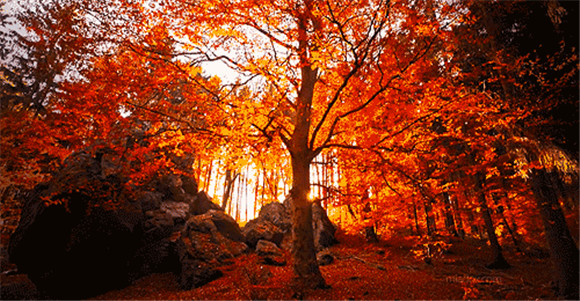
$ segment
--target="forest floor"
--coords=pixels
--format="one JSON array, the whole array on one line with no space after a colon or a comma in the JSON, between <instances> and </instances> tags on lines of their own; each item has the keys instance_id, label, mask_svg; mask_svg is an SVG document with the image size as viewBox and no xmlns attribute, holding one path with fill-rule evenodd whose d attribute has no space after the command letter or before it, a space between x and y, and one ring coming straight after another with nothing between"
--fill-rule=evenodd
<instances>
[{"instance_id":1,"label":"forest floor","mask_svg":"<svg viewBox=\"0 0 580 301\"><path fill-rule=\"evenodd\" d=\"M143 278L126 288L108 292L92 299L98 300L141 299L163 299L167 300L188 299L232 300L301 299L321 300L402 299L556 299L551 283L551 267L549 257L539 248L533 255L507 250L505 256L512 267L505 270L490 270L485 267L490 257L489 248L485 243L474 239L463 240L447 238L418 245L416 237L401 238L397 237L376 244L366 243L360 238L341 235L338 244L328 250L335 257L334 263L320 267L330 289L302 290L291 286L293 276L291 266L280 267L261 264L259 256L252 254L247 254L232 260L230 264L221 268L225 276L201 287L186 291L180 290L173 273L154 274ZM425 257L428 244L430 251L430 260Z\"/></svg>"}]
</instances>

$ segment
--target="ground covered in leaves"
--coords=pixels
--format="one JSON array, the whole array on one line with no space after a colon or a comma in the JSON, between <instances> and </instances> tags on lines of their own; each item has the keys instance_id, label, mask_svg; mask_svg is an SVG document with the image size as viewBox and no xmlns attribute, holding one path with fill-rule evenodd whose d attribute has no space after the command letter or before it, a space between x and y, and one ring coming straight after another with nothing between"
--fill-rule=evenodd
<instances>
[{"instance_id":1,"label":"ground covered in leaves","mask_svg":"<svg viewBox=\"0 0 580 301\"><path fill-rule=\"evenodd\" d=\"M256 254L247 254L233 260L231 264L223 267L224 276L204 286L187 291L180 290L173 273L155 274L141 279L126 288L109 292L94 298L99 300L126 299L209 299L230 300L277 299L336 299L340 300L379 299L556 299L551 284L551 266L546 253L540 249L524 253L507 250L506 256L512 267L506 270L491 270L484 267L490 257L487 246L481 241L469 239L464 241L448 238L417 244L417 238L395 238L375 244L364 243L360 238L341 236L341 243L328 249L335 259L332 264L320 268L330 288L313 290L296 288L291 285L293 276L290 266L280 267L264 265Z\"/></svg>"}]
</instances>

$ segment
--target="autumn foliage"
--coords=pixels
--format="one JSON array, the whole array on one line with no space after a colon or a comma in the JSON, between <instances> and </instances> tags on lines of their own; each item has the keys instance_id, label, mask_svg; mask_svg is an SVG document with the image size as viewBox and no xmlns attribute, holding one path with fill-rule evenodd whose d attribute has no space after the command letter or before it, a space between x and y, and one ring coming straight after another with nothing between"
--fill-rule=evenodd
<instances>
[{"instance_id":1,"label":"autumn foliage","mask_svg":"<svg viewBox=\"0 0 580 301\"><path fill-rule=\"evenodd\" d=\"M319 286L325 286L312 247L310 202L321 202L334 222L347 233L385 239L396 236L434 237L441 235L489 240L491 267L510 266L503 258L506 244L524 253L531 245L548 245L557 270L562 268L562 258L577 255L578 153L578 5L571 2L545 1L312 1L182 1L178 0L136 1L52 0L21 6L5 3L1 17L3 29L0 74L0 194L2 198L2 239L13 231L18 220L21 196L38 184L49 180L71 153L83 151L93 154L105 151L116 160L117 172L128 178L124 190L146 183L161 168L175 169L176 157L194 167L198 184L239 221L253 218L261 205L291 195L295 198L293 225L295 235L294 274ZM577 270L555 272L560 294L566 297L578 296ZM218 63L224 71L216 75L207 71ZM561 249L571 250L558 259ZM61 200L47 200L47 205Z\"/></svg>"}]
</instances>

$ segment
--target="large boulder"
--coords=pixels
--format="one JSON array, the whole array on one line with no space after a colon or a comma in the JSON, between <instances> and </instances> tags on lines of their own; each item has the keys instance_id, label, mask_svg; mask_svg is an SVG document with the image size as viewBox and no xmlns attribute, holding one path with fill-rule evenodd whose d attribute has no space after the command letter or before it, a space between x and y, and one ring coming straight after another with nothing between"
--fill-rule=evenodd
<instances>
[{"instance_id":1,"label":"large boulder","mask_svg":"<svg viewBox=\"0 0 580 301\"><path fill-rule=\"evenodd\" d=\"M196 215L203 214L211 210L223 211L223 209L218 205L212 202L210 198L205 191L201 191L193 198L191 207L190 212L192 215Z\"/></svg>"},{"instance_id":2,"label":"large boulder","mask_svg":"<svg viewBox=\"0 0 580 301\"><path fill-rule=\"evenodd\" d=\"M238 242L244 242L245 238L237 222L229 215L220 209L221 210L210 210L206 213L210 216L213 223L216 227L219 233L221 233L225 237L231 240Z\"/></svg>"},{"instance_id":3,"label":"large boulder","mask_svg":"<svg viewBox=\"0 0 580 301\"><path fill-rule=\"evenodd\" d=\"M259 240L256 246L256 253L261 256L264 264L278 266L286 266L286 261L283 255L284 255L283 251L274 243L266 240Z\"/></svg>"},{"instance_id":4,"label":"large boulder","mask_svg":"<svg viewBox=\"0 0 580 301\"><path fill-rule=\"evenodd\" d=\"M255 247L259 240L263 240L270 241L283 248L291 248L291 213L292 199L289 195L283 203L275 202L269 203L262 207L257 218L248 222L242 230L243 233L249 246ZM317 251L323 250L336 242L335 236L336 229L328 217L327 213L321 205L317 203L312 203L312 210L314 240Z\"/></svg>"},{"instance_id":5,"label":"large boulder","mask_svg":"<svg viewBox=\"0 0 580 301\"><path fill-rule=\"evenodd\" d=\"M40 198L30 200L24 207L20 225L12 236L9 249L10 259L17 264L19 272L27 273L42 294L50 297L66 299L92 295L113 287L119 287L128 283L130 275L126 265L139 247L139 240L136 234L137 226L142 217L138 212L122 211L108 211L101 208L92 208L90 214L87 214L87 207L83 200L83 195L68 196L69 209L62 205L45 206Z\"/></svg>"},{"instance_id":6,"label":"large boulder","mask_svg":"<svg viewBox=\"0 0 580 301\"><path fill-rule=\"evenodd\" d=\"M245 237L247 243L250 247L255 248L259 240L265 240L270 241L278 245L282 242L285 232L274 224L262 218L257 218L250 221L243 227L242 232Z\"/></svg>"},{"instance_id":7,"label":"large boulder","mask_svg":"<svg viewBox=\"0 0 580 301\"><path fill-rule=\"evenodd\" d=\"M124 179L110 172L110 159L105 152L93 156L87 153L81 152L69 157L60 171L53 176L53 181L37 186L24 203L21 219L19 225L11 237L9 248L10 259L17 265L19 271L27 274L44 296L59 298L77 298L98 293L106 289L127 284L129 280L128 263L139 246L141 227L145 217L139 205L129 200L123 190ZM113 191L116 195L116 199L111 195Z\"/></svg>"},{"instance_id":8,"label":"large boulder","mask_svg":"<svg viewBox=\"0 0 580 301\"><path fill-rule=\"evenodd\" d=\"M282 203L276 202L272 202L263 206L260 210L258 217L262 219L266 220L272 223L285 232L289 231L291 228L291 221L290 210L285 207Z\"/></svg>"},{"instance_id":9,"label":"large boulder","mask_svg":"<svg viewBox=\"0 0 580 301\"><path fill-rule=\"evenodd\" d=\"M247 246L243 241L240 230L236 222L230 217L221 211L211 210L204 214L190 217L182 231L180 238L177 241L176 249L180 264L180 268L177 272L178 280L181 288L187 290L203 285L215 279L219 278L222 274L217 268L226 260L240 255L248 250Z\"/></svg>"},{"instance_id":10,"label":"large boulder","mask_svg":"<svg viewBox=\"0 0 580 301\"><path fill-rule=\"evenodd\" d=\"M2 275L2 281L0 281L0 298L3 300L39 300L43 296L40 296L35 286L26 275L18 274L11 275Z\"/></svg>"},{"instance_id":11,"label":"large boulder","mask_svg":"<svg viewBox=\"0 0 580 301\"><path fill-rule=\"evenodd\" d=\"M329 219L325 209L321 205L317 203L313 203L312 207L313 223L313 229L314 239L315 245L318 251L328 247L336 243L337 241L335 237L336 228Z\"/></svg>"},{"instance_id":12,"label":"large boulder","mask_svg":"<svg viewBox=\"0 0 580 301\"><path fill-rule=\"evenodd\" d=\"M86 152L80 152L69 156L61 170L54 174L52 180L36 187L24 202L21 220L9 243L9 259L17 265L19 272L28 274L44 298L78 299L92 296L110 289L123 286L140 277L153 272L176 271L182 270L184 263L180 262L179 249L185 228L191 226L190 219L197 214L202 214L201 219L209 218L210 236L189 235L189 239L204 241L209 238L215 244L228 246L221 257L230 257L239 254L245 247L243 235L234 220L213 204L205 192L198 192L194 179L165 170L158 170L158 176L141 186L131 186L130 193L126 187L127 179L118 173L119 168L115 166L116 159L104 152L93 155ZM205 251L198 257L188 257L188 259L210 264L209 251ZM198 274L188 277L198 279Z\"/></svg>"},{"instance_id":13,"label":"large boulder","mask_svg":"<svg viewBox=\"0 0 580 301\"><path fill-rule=\"evenodd\" d=\"M191 257L185 257L181 259L183 265L183 269L179 272L178 282L181 289L185 290L189 290L193 288L199 287L221 277L223 273L210 264L204 261L190 258Z\"/></svg>"}]
</instances>

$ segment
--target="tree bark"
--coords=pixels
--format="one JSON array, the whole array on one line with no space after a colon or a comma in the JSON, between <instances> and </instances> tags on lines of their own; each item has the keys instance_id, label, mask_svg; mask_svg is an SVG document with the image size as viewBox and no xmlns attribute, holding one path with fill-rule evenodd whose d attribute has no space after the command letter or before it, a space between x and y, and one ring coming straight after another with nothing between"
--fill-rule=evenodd
<instances>
[{"instance_id":1,"label":"tree bark","mask_svg":"<svg viewBox=\"0 0 580 301\"><path fill-rule=\"evenodd\" d=\"M293 179L293 185L290 193L292 198L292 238L293 245L292 249L293 261L293 268L297 278L299 285L314 288L326 287L326 283L320 272L316 257L312 225L312 206L307 197L310 188L309 171L309 161L294 155L292 157Z\"/></svg>"},{"instance_id":2,"label":"tree bark","mask_svg":"<svg viewBox=\"0 0 580 301\"><path fill-rule=\"evenodd\" d=\"M425 220L426 220L427 235L430 236L434 235L436 231L435 218L430 214L432 210L431 200L425 200L424 203Z\"/></svg>"},{"instance_id":3,"label":"tree bark","mask_svg":"<svg viewBox=\"0 0 580 301\"><path fill-rule=\"evenodd\" d=\"M227 207L228 202L231 197L232 192L235 181L239 175L239 173L234 173L233 177L232 174L232 170L228 169L226 171L224 183L224 193L222 201L222 205L221 207L225 210Z\"/></svg>"},{"instance_id":4,"label":"tree bark","mask_svg":"<svg viewBox=\"0 0 580 301\"><path fill-rule=\"evenodd\" d=\"M559 295L567 299L578 300L579 294L579 251L573 239L567 226L566 221L558 200L558 196L551 185L551 177L550 173L544 169L533 170L531 178L533 192L542 217L547 239L550 249L551 256L555 270L555 277L557 282Z\"/></svg>"},{"instance_id":5,"label":"tree bark","mask_svg":"<svg viewBox=\"0 0 580 301\"><path fill-rule=\"evenodd\" d=\"M455 221L452 210L452 204L451 199L448 192L444 192L442 196L443 198L445 214L445 225L449 233L454 236L459 236L456 227Z\"/></svg>"},{"instance_id":6,"label":"tree bark","mask_svg":"<svg viewBox=\"0 0 580 301\"><path fill-rule=\"evenodd\" d=\"M413 200L413 210L414 218L416 233L418 236L422 236L418 220L417 206L415 200Z\"/></svg>"},{"instance_id":7,"label":"tree bark","mask_svg":"<svg viewBox=\"0 0 580 301\"><path fill-rule=\"evenodd\" d=\"M366 189L363 194L361 202L364 206L362 211L361 218L361 222L366 223L372 223L369 225L365 225L364 230L365 234L365 238L367 242L371 242L375 243L379 241L375 229L374 222L370 216L371 210L372 212L370 201L368 194L369 194L368 189Z\"/></svg>"},{"instance_id":8,"label":"tree bark","mask_svg":"<svg viewBox=\"0 0 580 301\"><path fill-rule=\"evenodd\" d=\"M208 193L208 194L212 192L208 190L211 182L212 171L213 167L213 160L210 160L209 165L207 168L207 170L205 178L204 189L202 189Z\"/></svg>"},{"instance_id":9,"label":"tree bark","mask_svg":"<svg viewBox=\"0 0 580 301\"><path fill-rule=\"evenodd\" d=\"M294 130L287 144L291 156L292 176L292 188L290 194L292 198L292 241L293 269L297 277L295 281L299 287L322 288L327 286L321 274L316 257L312 224L312 205L307 198L310 190L310 167L313 157L313 152L308 146L311 123L311 113L314 90L318 75L317 70L312 68L309 58L309 51L307 27L308 18L305 14L301 14L298 19L299 37L299 59L301 63L301 80L296 105L296 116L294 120Z\"/></svg>"},{"instance_id":10,"label":"tree bark","mask_svg":"<svg viewBox=\"0 0 580 301\"><path fill-rule=\"evenodd\" d=\"M475 175L476 187L478 196L478 200L482 213L489 241L492 248L493 256L493 261L486 267L493 269L503 269L511 267L507 261L506 261L503 255L501 246L499 242L495 233L495 229L491 215L490 209L487 205L487 202L484 189L483 190L484 176L480 171Z\"/></svg>"},{"instance_id":11,"label":"tree bark","mask_svg":"<svg viewBox=\"0 0 580 301\"><path fill-rule=\"evenodd\" d=\"M457 196L453 195L455 196L452 196L452 207L455 214L455 219L457 222L457 228L458 234L461 239L465 239L465 231L463 225L463 221L461 217L461 213L459 209L459 205L458 203Z\"/></svg>"},{"instance_id":12,"label":"tree bark","mask_svg":"<svg viewBox=\"0 0 580 301\"><path fill-rule=\"evenodd\" d=\"M496 212L498 213L501 218L503 224L506 228L508 231L516 249L519 252L521 252L520 246L515 233L512 229L508 222L504 212L505 210L503 206L499 204L499 197L494 197L492 194L492 198L497 208ZM504 198L507 199L507 193L504 192L503 195ZM505 184L504 187L508 187ZM509 210L509 205L508 208Z\"/></svg>"}]
</instances>

